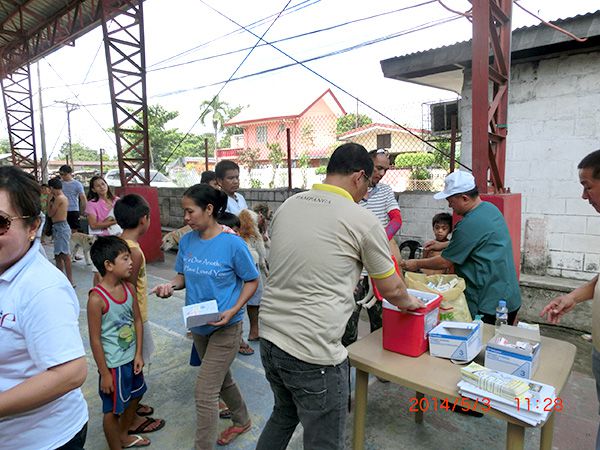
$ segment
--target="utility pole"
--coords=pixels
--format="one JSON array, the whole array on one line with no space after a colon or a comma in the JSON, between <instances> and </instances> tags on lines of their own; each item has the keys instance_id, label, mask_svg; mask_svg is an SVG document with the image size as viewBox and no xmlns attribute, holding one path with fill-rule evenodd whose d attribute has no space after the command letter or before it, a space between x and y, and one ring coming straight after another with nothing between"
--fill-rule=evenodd
<instances>
[{"instance_id":1,"label":"utility pole","mask_svg":"<svg viewBox=\"0 0 600 450\"><path fill-rule=\"evenodd\" d=\"M41 176L42 183L47 183L48 179L48 166L45 136L43 108L42 95L41 80L39 62L36 65L38 81L38 94L39 104L40 126L40 137L41 149L42 155L40 176Z\"/></svg>"},{"instance_id":2,"label":"utility pole","mask_svg":"<svg viewBox=\"0 0 600 450\"><path fill-rule=\"evenodd\" d=\"M100 163L100 176L102 177L104 176L103 171L103 148L101 148L99 149Z\"/></svg>"},{"instance_id":3,"label":"utility pole","mask_svg":"<svg viewBox=\"0 0 600 450\"><path fill-rule=\"evenodd\" d=\"M79 104L72 103L68 101L58 101L55 103L63 103L66 107L67 115L68 137L68 152L70 165L74 170L74 162L72 150L72 139L71 130L70 113L80 108Z\"/></svg>"}]
</instances>

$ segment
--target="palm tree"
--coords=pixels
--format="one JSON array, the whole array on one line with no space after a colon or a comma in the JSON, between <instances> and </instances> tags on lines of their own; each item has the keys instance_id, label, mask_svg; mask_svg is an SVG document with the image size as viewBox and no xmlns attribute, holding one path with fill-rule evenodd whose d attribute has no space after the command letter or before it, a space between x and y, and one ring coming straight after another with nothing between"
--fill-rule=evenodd
<instances>
[{"instance_id":1,"label":"palm tree","mask_svg":"<svg viewBox=\"0 0 600 450\"><path fill-rule=\"evenodd\" d=\"M214 142L215 156L218 143L218 132L223 128L223 124L226 120L226 116L230 108L227 102L220 101L218 95L211 100L206 100L201 103L200 108L202 112L200 119L203 126L207 117L210 114L212 118L212 123L214 130L214 134L215 138Z\"/></svg>"}]
</instances>

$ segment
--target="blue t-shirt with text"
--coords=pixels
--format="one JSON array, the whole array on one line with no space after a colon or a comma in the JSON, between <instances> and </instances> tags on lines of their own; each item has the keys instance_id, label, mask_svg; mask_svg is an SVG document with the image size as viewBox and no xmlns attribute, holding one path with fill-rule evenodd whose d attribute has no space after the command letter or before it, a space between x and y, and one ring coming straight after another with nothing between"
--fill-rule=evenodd
<instances>
[{"instance_id":1,"label":"blue t-shirt with text","mask_svg":"<svg viewBox=\"0 0 600 450\"><path fill-rule=\"evenodd\" d=\"M193 231L184 235L180 241L175 268L176 272L184 275L185 279L186 296L185 301L186 305L194 304L212 300L217 300L219 312L223 312L233 307L239 298L244 282L257 279L259 275L252 257L245 242L238 236L226 233L221 233L213 238L205 240L201 238L198 232ZM203 335L210 335L217 327L206 325L190 329L193 333ZM241 321L243 317L244 307L230 321L228 325Z\"/></svg>"}]
</instances>

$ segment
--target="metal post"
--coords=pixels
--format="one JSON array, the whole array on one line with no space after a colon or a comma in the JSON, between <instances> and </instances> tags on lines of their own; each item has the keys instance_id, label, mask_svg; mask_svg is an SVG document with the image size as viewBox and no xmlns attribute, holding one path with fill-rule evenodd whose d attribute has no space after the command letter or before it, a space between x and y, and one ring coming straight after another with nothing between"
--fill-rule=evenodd
<instances>
[{"instance_id":1,"label":"metal post","mask_svg":"<svg viewBox=\"0 0 600 450\"><path fill-rule=\"evenodd\" d=\"M31 84L29 63L13 71L1 80L2 91L13 164L32 174L39 180L37 156L36 155Z\"/></svg>"},{"instance_id":2,"label":"metal post","mask_svg":"<svg viewBox=\"0 0 600 450\"><path fill-rule=\"evenodd\" d=\"M288 190L291 191L292 187L292 170L291 149L291 135L290 128L286 128L287 151L287 158L288 180Z\"/></svg>"},{"instance_id":3,"label":"metal post","mask_svg":"<svg viewBox=\"0 0 600 450\"><path fill-rule=\"evenodd\" d=\"M105 149L101 148L99 149L100 163L100 176L103 177L103 150Z\"/></svg>"},{"instance_id":4,"label":"metal post","mask_svg":"<svg viewBox=\"0 0 600 450\"><path fill-rule=\"evenodd\" d=\"M112 0L101 0L100 5L102 12L102 25L111 99L121 184L126 185L135 178L145 185L150 185L150 151L148 133L148 114L146 90L146 73L142 0L133 0L129 2L130 9L122 12L120 2Z\"/></svg>"},{"instance_id":5,"label":"metal post","mask_svg":"<svg viewBox=\"0 0 600 450\"><path fill-rule=\"evenodd\" d=\"M72 104L68 102L64 102L66 106L67 114L68 137L68 142L69 158L71 165L74 170L74 161L72 149L72 139L71 128L70 113L76 109L77 109L76 105ZM74 107L72 108L69 107Z\"/></svg>"},{"instance_id":6,"label":"metal post","mask_svg":"<svg viewBox=\"0 0 600 450\"><path fill-rule=\"evenodd\" d=\"M208 157L208 139L206 138L204 139L205 153L205 170L208 171L209 164Z\"/></svg>"},{"instance_id":7,"label":"metal post","mask_svg":"<svg viewBox=\"0 0 600 450\"><path fill-rule=\"evenodd\" d=\"M46 183L48 180L48 166L46 145L45 138L44 116L43 111L42 91L40 71L39 62L35 64L36 66L38 81L38 95L39 105L40 127L40 140L42 156L41 163L41 171L40 169L42 183Z\"/></svg>"},{"instance_id":8,"label":"metal post","mask_svg":"<svg viewBox=\"0 0 600 450\"><path fill-rule=\"evenodd\" d=\"M451 126L450 149L450 173L454 172L455 168L456 156L456 145L457 123L457 115L453 114L451 117Z\"/></svg>"}]
</instances>

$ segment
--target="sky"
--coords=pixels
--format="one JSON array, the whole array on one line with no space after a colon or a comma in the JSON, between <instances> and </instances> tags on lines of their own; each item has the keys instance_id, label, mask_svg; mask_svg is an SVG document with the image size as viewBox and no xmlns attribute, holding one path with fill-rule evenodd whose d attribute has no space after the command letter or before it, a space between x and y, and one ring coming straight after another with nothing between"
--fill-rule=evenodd
<instances>
[{"instance_id":1,"label":"sky","mask_svg":"<svg viewBox=\"0 0 600 450\"><path fill-rule=\"evenodd\" d=\"M200 133L212 131L210 120L204 125L198 121L201 101L213 99L226 81L245 58L235 77L248 75L292 62L288 57L266 45L224 56L205 59L221 53L253 47L258 41L257 37L241 29L233 21L245 26L274 15L251 30L259 36L266 32L264 40L272 41L385 13L389 14L274 44L297 60L308 59L395 34L400 36L307 63L312 70L352 94L347 95L303 67L295 66L227 83L219 97L233 106L280 102L295 104L306 98L306 106L329 87L349 113L357 111L356 97L400 123L418 128L423 126L423 103L457 98L454 93L383 78L380 64L381 60L471 39L472 26L469 21L443 8L437 1L417 0L245 0L146 0L143 5L145 26L148 104L158 104L181 115L166 125L184 132ZM116 154L114 136L106 130L113 125L101 27L98 27L77 40L74 46L63 47L39 61L47 149L50 159L55 158L62 143L67 141L67 116L64 101L82 105L70 114L73 142L80 142L94 149L104 148L111 156ZM519 0L522 5L547 21L600 10L600 2L593 0ZM513 28L539 24L538 20L513 7ZM33 75L36 138L39 142L39 114L38 79ZM444 0L444 4L457 11L466 11L471 6L467 0ZM357 112L368 115L376 121L388 122L361 104ZM7 137L5 116L3 110L0 119L0 137ZM274 23L275 15L287 8ZM447 23L437 23L455 18Z\"/></svg>"}]
</instances>

